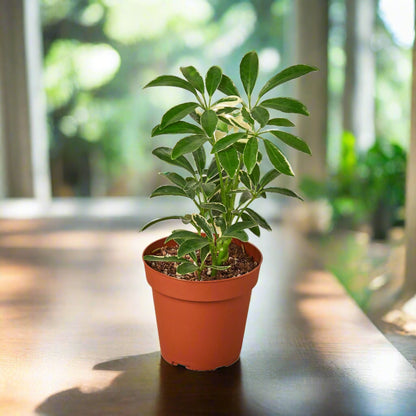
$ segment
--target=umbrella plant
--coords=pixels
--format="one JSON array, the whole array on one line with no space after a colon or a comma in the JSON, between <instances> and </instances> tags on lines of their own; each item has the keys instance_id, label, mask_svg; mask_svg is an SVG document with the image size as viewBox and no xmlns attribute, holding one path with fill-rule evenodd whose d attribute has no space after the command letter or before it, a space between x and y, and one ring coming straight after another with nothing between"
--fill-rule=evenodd
<instances>
[{"instance_id":1,"label":"umbrella plant","mask_svg":"<svg viewBox=\"0 0 416 416\"><path fill-rule=\"evenodd\" d=\"M170 75L159 76L148 84L144 88L165 86L181 88L191 92L194 99L174 106L163 115L161 121L152 131L152 137L167 134L185 135L172 147L159 147L153 150L153 155L170 165L180 168L183 174L171 171L162 173L171 184L161 186L154 190L150 197L173 195L191 199L195 205L196 212L155 219L144 226L143 230L159 222L171 219L180 219L183 223L193 225L194 231L175 228L165 241L174 240L178 245L177 256L148 255L143 258L148 261L177 262L177 274L195 273L199 277L203 268L210 267L213 277L218 270L226 268L229 247L233 238L244 242L249 240L248 231L260 236L260 228L271 230L270 226L264 218L250 206L257 198L265 198L268 193L276 193L291 197L300 198L295 192L283 187L271 186L271 182L280 175L294 175L291 165L279 147L280 141L299 151L310 154L310 148L304 140L288 132L286 128L295 126L289 119L280 116L275 117L272 112L301 114L307 116L308 112L304 104L292 98L275 96L275 87L316 70L316 68L306 65L295 65L282 70L264 84L255 98L253 92L258 74L259 65L257 53L252 50L242 58L240 65L240 76L245 94L240 93L235 84L218 66L211 66L204 79L194 66L180 67L183 78ZM273 168L262 173L263 156L265 152Z\"/></svg>"}]
</instances>

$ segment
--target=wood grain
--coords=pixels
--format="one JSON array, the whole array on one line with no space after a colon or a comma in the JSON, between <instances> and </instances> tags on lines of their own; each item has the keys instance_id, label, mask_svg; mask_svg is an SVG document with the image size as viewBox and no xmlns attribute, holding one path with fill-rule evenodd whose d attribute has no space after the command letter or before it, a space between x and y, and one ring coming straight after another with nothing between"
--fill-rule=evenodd
<instances>
[{"instance_id":1,"label":"wood grain","mask_svg":"<svg viewBox=\"0 0 416 416\"><path fill-rule=\"evenodd\" d=\"M234 366L207 373L193 372L166 364L160 357L150 288L146 284L139 258L141 251L148 242L166 234L166 228L138 235L136 220L83 222L74 220L2 221L0 228L0 414L17 416L35 414L47 416L166 415L357 415L416 415L416 371L371 323L330 274L316 270L310 244L289 229L279 227L254 242L263 252L264 262L259 281L253 292L241 360Z\"/></svg>"}]
</instances>

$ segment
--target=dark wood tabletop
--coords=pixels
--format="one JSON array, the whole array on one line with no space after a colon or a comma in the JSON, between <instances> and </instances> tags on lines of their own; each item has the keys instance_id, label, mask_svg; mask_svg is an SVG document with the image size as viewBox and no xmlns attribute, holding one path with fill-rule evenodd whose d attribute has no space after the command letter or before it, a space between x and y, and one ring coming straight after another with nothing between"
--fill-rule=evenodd
<instances>
[{"instance_id":1,"label":"dark wood tabletop","mask_svg":"<svg viewBox=\"0 0 416 416\"><path fill-rule=\"evenodd\" d=\"M160 357L151 291L145 280L139 254L149 242L167 234L166 228L138 234L136 221L24 220L0 220L0 415L10 416L29 415L59 416L236 415L312 415L397 416L416 415L416 371L376 328L332 276L317 267L312 244L288 228L281 226L253 241L263 252L264 260L258 284L253 291L241 358L235 365L212 372L194 372L167 364Z\"/></svg>"}]
</instances>

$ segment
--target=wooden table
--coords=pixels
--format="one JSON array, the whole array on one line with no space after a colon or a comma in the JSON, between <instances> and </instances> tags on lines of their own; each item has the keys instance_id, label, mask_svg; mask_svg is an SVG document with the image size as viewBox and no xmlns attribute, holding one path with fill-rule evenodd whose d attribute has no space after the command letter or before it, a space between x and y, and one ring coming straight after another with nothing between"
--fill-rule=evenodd
<instances>
[{"instance_id":1,"label":"wooden table","mask_svg":"<svg viewBox=\"0 0 416 416\"><path fill-rule=\"evenodd\" d=\"M137 221L28 220L24 221L1 220L0 229L0 415L11 416L38 414L46 416L169 415L286 415L357 415L416 415L416 371L373 325L349 297L332 276L316 269L310 244L289 229L279 227L254 242L263 250L264 262L259 281L253 292L241 359L235 366L206 373L193 372L166 364L160 357L150 288L146 284L139 256L147 242L166 234L165 228L137 234Z\"/></svg>"}]
</instances>

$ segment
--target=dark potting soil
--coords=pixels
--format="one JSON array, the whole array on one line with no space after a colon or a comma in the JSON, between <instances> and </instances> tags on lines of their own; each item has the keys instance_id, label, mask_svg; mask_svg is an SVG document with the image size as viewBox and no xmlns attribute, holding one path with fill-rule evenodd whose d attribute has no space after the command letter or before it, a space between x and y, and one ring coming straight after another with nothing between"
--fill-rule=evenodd
<instances>
[{"instance_id":1,"label":"dark potting soil","mask_svg":"<svg viewBox=\"0 0 416 416\"><path fill-rule=\"evenodd\" d=\"M201 272L201 280L206 280L204 281L225 279L242 275L251 271L257 266L257 262L243 250L243 248L232 242L229 247L229 257L225 264L223 265L230 266L227 270L217 270L216 276L212 276L212 270L209 266L211 263L210 255L207 259L206 262L207 267ZM196 272L183 275L176 274L176 268L178 267L178 263L172 262L157 262L151 261L146 263L153 269L170 276L185 280L199 280L197 276ZM163 246L153 253L153 255L168 256L177 256L177 246ZM184 257L190 259L189 255Z\"/></svg>"}]
</instances>

